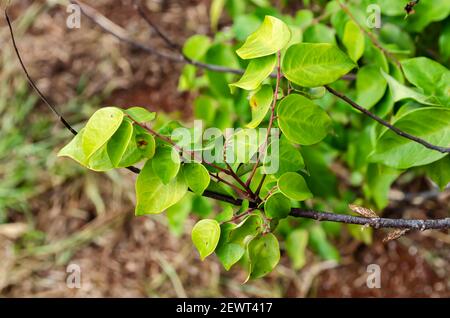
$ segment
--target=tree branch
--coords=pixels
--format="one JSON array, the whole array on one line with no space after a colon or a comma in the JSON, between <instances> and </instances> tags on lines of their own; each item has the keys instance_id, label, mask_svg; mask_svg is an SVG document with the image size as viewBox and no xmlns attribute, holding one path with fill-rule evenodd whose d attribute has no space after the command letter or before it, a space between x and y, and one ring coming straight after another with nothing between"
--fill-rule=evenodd
<instances>
[{"instance_id":1,"label":"tree branch","mask_svg":"<svg viewBox=\"0 0 450 318\"><path fill-rule=\"evenodd\" d=\"M313 219L319 221L327 221L370 226L376 228L386 228L409 229L419 230L436 229L450 229L450 218L432 220L410 219L368 218L306 209L292 208L290 216ZM5 8L5 15L10 31L14 49L27 79L32 87L43 101L52 111L72 134L76 135L77 131L72 127L48 100L35 84L25 66L18 50L15 39L11 21ZM327 90L331 93L347 102L352 106L378 122L402 136L417 142L429 148L443 152L450 152L449 148L438 147L430 144L416 137L406 134L360 106L342 94L335 91L326 85ZM230 196L206 190L202 196L232 204L236 206L241 206L243 202L241 199L236 199ZM137 174L141 171L136 167L127 167L127 169ZM133 42L121 37L116 37L134 46ZM256 202L250 201L250 208L257 208ZM147 51L158 55L162 57L167 56L156 53L152 48ZM137 48L144 48L145 51L148 48L137 44ZM71 2L78 4L77 0ZM176 57L176 61L181 61ZM104 30L111 33L106 29Z\"/></svg>"},{"instance_id":2,"label":"tree branch","mask_svg":"<svg viewBox=\"0 0 450 318\"><path fill-rule=\"evenodd\" d=\"M313 219L320 221L329 221L350 224L364 225L372 227L376 229L383 228L410 229L416 230L439 229L446 229L450 228L450 218L432 220L412 219L402 219L380 218L368 218L356 216L332 213L312 210L293 208L290 214L292 216Z\"/></svg>"},{"instance_id":3,"label":"tree branch","mask_svg":"<svg viewBox=\"0 0 450 318\"><path fill-rule=\"evenodd\" d=\"M354 108L358 110L367 116L396 133L396 134L400 136L408 139L420 144L429 149L441 152L442 153L450 153L450 148L448 147L437 146L430 143L418 137L412 135L403 131L387 122L371 112L365 108L359 105L343 94L326 85L325 88L332 94L341 99L347 103Z\"/></svg>"}]
</instances>

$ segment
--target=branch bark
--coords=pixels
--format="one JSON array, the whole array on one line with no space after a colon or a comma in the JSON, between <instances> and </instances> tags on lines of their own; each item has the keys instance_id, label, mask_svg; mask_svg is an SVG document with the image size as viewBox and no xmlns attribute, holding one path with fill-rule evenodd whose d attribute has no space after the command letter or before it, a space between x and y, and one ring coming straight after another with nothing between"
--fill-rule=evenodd
<instances>
[{"instance_id":1,"label":"branch bark","mask_svg":"<svg viewBox=\"0 0 450 318\"><path fill-rule=\"evenodd\" d=\"M401 130L367 110L367 109L359 105L355 102L343 94L326 85L325 87L327 91L344 101L354 108L358 110L367 116L396 133L398 135L402 137L413 141L420 144L429 149L437 151L443 153L450 153L450 147L443 147L432 144L418 137L412 135Z\"/></svg>"}]
</instances>

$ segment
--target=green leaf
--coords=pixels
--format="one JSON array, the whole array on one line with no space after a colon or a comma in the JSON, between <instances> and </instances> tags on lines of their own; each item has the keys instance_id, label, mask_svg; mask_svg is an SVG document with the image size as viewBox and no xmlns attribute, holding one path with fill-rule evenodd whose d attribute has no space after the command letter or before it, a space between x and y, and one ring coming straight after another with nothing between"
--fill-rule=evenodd
<instances>
[{"instance_id":1,"label":"green leaf","mask_svg":"<svg viewBox=\"0 0 450 318\"><path fill-rule=\"evenodd\" d=\"M250 242L248 247L250 263L250 269L249 278L256 279L264 276L272 271L278 263L280 258L280 253L278 239L271 233L269 233L255 238Z\"/></svg>"},{"instance_id":2,"label":"green leaf","mask_svg":"<svg viewBox=\"0 0 450 318\"><path fill-rule=\"evenodd\" d=\"M201 119L205 121L208 125L212 123L215 117L217 109L214 99L208 96L202 95L201 95L195 99L194 104L194 112L195 118Z\"/></svg>"},{"instance_id":3,"label":"green leaf","mask_svg":"<svg viewBox=\"0 0 450 318\"><path fill-rule=\"evenodd\" d=\"M264 142L265 138L265 134L262 130L248 129L238 129L234 134L227 138L226 147L226 158L227 162L232 163L248 163L258 152L262 143Z\"/></svg>"},{"instance_id":4,"label":"green leaf","mask_svg":"<svg viewBox=\"0 0 450 318\"><path fill-rule=\"evenodd\" d=\"M205 197L199 195L195 195L193 201L193 203L192 212L201 217L201 218L205 218L209 216L213 211L213 206L211 200Z\"/></svg>"},{"instance_id":5,"label":"green leaf","mask_svg":"<svg viewBox=\"0 0 450 318\"><path fill-rule=\"evenodd\" d=\"M401 172L401 171L395 169L381 164L369 164L367 168L366 179L366 183L364 189L367 198L371 198L375 203L376 207L380 210L386 208L389 202L389 193L392 183L397 179Z\"/></svg>"},{"instance_id":6,"label":"green leaf","mask_svg":"<svg viewBox=\"0 0 450 318\"><path fill-rule=\"evenodd\" d=\"M335 35L336 34L335 30L323 24L319 23L318 24L314 24L305 29L303 37L304 42L317 43L325 43L336 44L336 40Z\"/></svg>"},{"instance_id":7,"label":"green leaf","mask_svg":"<svg viewBox=\"0 0 450 318\"><path fill-rule=\"evenodd\" d=\"M180 167L180 158L178 152L174 148L170 147L159 147L156 152L155 156L153 158L152 163L153 169L158 177L161 179L164 184L167 184L176 177L179 171Z\"/></svg>"},{"instance_id":8,"label":"green leaf","mask_svg":"<svg viewBox=\"0 0 450 318\"><path fill-rule=\"evenodd\" d=\"M261 58L253 59L249 63L245 72L238 82L229 85L233 93L235 86L246 90L254 90L258 88L261 84L272 72L275 66L277 59L275 55L269 55Z\"/></svg>"},{"instance_id":9,"label":"green leaf","mask_svg":"<svg viewBox=\"0 0 450 318\"><path fill-rule=\"evenodd\" d=\"M245 248L240 244L229 241L231 232L236 228L236 225L231 223L226 223L221 225L221 234L220 239L215 252L219 259L222 264L227 271L235 264L241 259L245 252Z\"/></svg>"},{"instance_id":10,"label":"green leaf","mask_svg":"<svg viewBox=\"0 0 450 318\"><path fill-rule=\"evenodd\" d=\"M386 91L387 83L382 75L378 66L374 65L365 65L358 71L357 76L356 83L357 97L356 102L361 105L366 109L370 109L380 101Z\"/></svg>"},{"instance_id":11,"label":"green leaf","mask_svg":"<svg viewBox=\"0 0 450 318\"><path fill-rule=\"evenodd\" d=\"M113 107L105 107L95 112L86 124L81 143L84 154L87 160L99 149L108 142L108 141L119 128L124 117L124 113L120 109Z\"/></svg>"},{"instance_id":12,"label":"green leaf","mask_svg":"<svg viewBox=\"0 0 450 318\"><path fill-rule=\"evenodd\" d=\"M292 145L284 136L279 141L279 147L278 151L272 151L273 146L273 142L269 145L268 152L269 155L264 158L264 170L267 174L267 171L273 162L278 162L278 169L274 176L278 177L287 172L295 172L300 170L304 168L305 166L303 158L299 150Z\"/></svg>"},{"instance_id":13,"label":"green leaf","mask_svg":"<svg viewBox=\"0 0 450 318\"><path fill-rule=\"evenodd\" d=\"M351 59L355 62L357 62L364 52L365 45L365 41L364 34L357 24L353 20L349 20L345 26L344 33L342 41L347 50L347 52Z\"/></svg>"},{"instance_id":14,"label":"green leaf","mask_svg":"<svg viewBox=\"0 0 450 318\"><path fill-rule=\"evenodd\" d=\"M384 130L377 140L376 148L371 157L372 161L379 162L398 169L406 169L411 167L425 165L443 158L446 154L429 149L411 140L399 136L390 130ZM446 147L450 145L450 109L439 107L428 107L413 110L398 118L393 122L394 126L408 133L421 138L432 144Z\"/></svg>"},{"instance_id":15,"label":"green leaf","mask_svg":"<svg viewBox=\"0 0 450 318\"><path fill-rule=\"evenodd\" d=\"M287 138L293 142L303 145L311 145L323 140L331 129L332 125L331 119L324 110L305 97L297 94L291 94L283 99L278 106L278 123L280 128Z\"/></svg>"},{"instance_id":16,"label":"green leaf","mask_svg":"<svg viewBox=\"0 0 450 318\"><path fill-rule=\"evenodd\" d=\"M284 195L293 200L299 201L303 201L312 198L313 196L308 187L304 179L300 174L293 172L287 172L280 177L278 181L278 188Z\"/></svg>"},{"instance_id":17,"label":"green leaf","mask_svg":"<svg viewBox=\"0 0 450 318\"><path fill-rule=\"evenodd\" d=\"M224 205L223 211L216 215L215 219L219 222L225 222L229 221L233 218L234 210L233 212L233 207L230 205L226 205L225 207Z\"/></svg>"},{"instance_id":18,"label":"green leaf","mask_svg":"<svg viewBox=\"0 0 450 318\"><path fill-rule=\"evenodd\" d=\"M201 260L203 260L208 256L214 252L219 241L220 237L221 229L219 224L216 220L208 219L203 219L197 223L192 230L191 236L192 240L200 255Z\"/></svg>"},{"instance_id":19,"label":"green leaf","mask_svg":"<svg viewBox=\"0 0 450 318\"><path fill-rule=\"evenodd\" d=\"M320 255L322 259L327 260L333 260L338 262L340 258L338 250L334 246L330 244L326 237L325 231L323 229L320 225L316 225L311 227L309 231L309 243L312 249Z\"/></svg>"},{"instance_id":20,"label":"green leaf","mask_svg":"<svg viewBox=\"0 0 450 318\"><path fill-rule=\"evenodd\" d=\"M204 35L194 35L189 38L185 43L182 50L184 55L193 60L201 60L205 55L211 45L211 39L208 37Z\"/></svg>"},{"instance_id":21,"label":"green leaf","mask_svg":"<svg viewBox=\"0 0 450 318\"><path fill-rule=\"evenodd\" d=\"M411 32L422 32L424 28L432 22L440 21L448 17L450 13L450 6L448 0L435 0L431 1L421 1L415 8L416 13L408 16L407 22L406 29Z\"/></svg>"},{"instance_id":22,"label":"green leaf","mask_svg":"<svg viewBox=\"0 0 450 318\"><path fill-rule=\"evenodd\" d=\"M256 16L257 15L252 14L250 15L243 15L237 16L234 20L234 22L232 28L237 40L242 41L243 41L252 33L256 30L257 30L261 23L261 19Z\"/></svg>"},{"instance_id":23,"label":"green leaf","mask_svg":"<svg viewBox=\"0 0 450 318\"><path fill-rule=\"evenodd\" d=\"M210 25L213 32L217 31L219 21L223 11L226 0L212 0L210 8Z\"/></svg>"},{"instance_id":24,"label":"green leaf","mask_svg":"<svg viewBox=\"0 0 450 318\"><path fill-rule=\"evenodd\" d=\"M295 270L301 269L306 263L306 257L305 253L308 242L308 231L301 229L295 229L294 231L290 232L286 240L286 251L292 262L292 265Z\"/></svg>"},{"instance_id":25,"label":"green leaf","mask_svg":"<svg viewBox=\"0 0 450 318\"><path fill-rule=\"evenodd\" d=\"M264 210L267 217L281 219L285 218L289 215L291 208L291 204L290 199L285 196L281 193L274 193L268 198L264 205Z\"/></svg>"},{"instance_id":26,"label":"green leaf","mask_svg":"<svg viewBox=\"0 0 450 318\"><path fill-rule=\"evenodd\" d=\"M105 145L104 145L90 157L87 167L88 168L94 171L106 171L111 170L115 167L114 166L108 154L107 146Z\"/></svg>"},{"instance_id":27,"label":"green leaf","mask_svg":"<svg viewBox=\"0 0 450 318\"><path fill-rule=\"evenodd\" d=\"M175 236L180 237L184 232L184 226L187 219L192 209L192 196L186 195L183 199L174 205L168 208L166 212L168 224L170 230Z\"/></svg>"},{"instance_id":28,"label":"green leaf","mask_svg":"<svg viewBox=\"0 0 450 318\"><path fill-rule=\"evenodd\" d=\"M156 118L156 114L155 112L151 112L144 108L140 107L132 107L125 110L123 111L135 121L139 123L147 123L152 121Z\"/></svg>"},{"instance_id":29,"label":"green leaf","mask_svg":"<svg viewBox=\"0 0 450 318\"><path fill-rule=\"evenodd\" d=\"M133 127L129 120L124 120L117 131L114 134L107 144L107 151L112 164L112 165L117 168L122 158L125 153L129 143L133 135Z\"/></svg>"},{"instance_id":30,"label":"green leaf","mask_svg":"<svg viewBox=\"0 0 450 318\"><path fill-rule=\"evenodd\" d=\"M441 104L432 96L426 96L400 83L394 78L386 73L382 70L380 70L383 76L386 80L388 82L393 99L396 102L406 99L413 99L420 103L427 105L432 105L436 106Z\"/></svg>"},{"instance_id":31,"label":"green leaf","mask_svg":"<svg viewBox=\"0 0 450 318\"><path fill-rule=\"evenodd\" d=\"M425 94L436 96L438 98L442 105L450 105L450 71L444 66L432 60L425 57L419 57L401 61L402 67L407 80L414 85L422 89Z\"/></svg>"},{"instance_id":32,"label":"green leaf","mask_svg":"<svg viewBox=\"0 0 450 318\"><path fill-rule=\"evenodd\" d=\"M149 159L153 158L156 150L156 143L155 138L140 127L136 126L135 128L136 132L135 141L137 149L142 155L145 158Z\"/></svg>"},{"instance_id":33,"label":"green leaf","mask_svg":"<svg viewBox=\"0 0 450 318\"><path fill-rule=\"evenodd\" d=\"M72 159L81 165L86 167L88 163L88 161L83 151L82 146L82 137L84 133L85 129L84 128L79 131L79 132L69 143L58 152L58 157L67 157Z\"/></svg>"},{"instance_id":34,"label":"green leaf","mask_svg":"<svg viewBox=\"0 0 450 318\"><path fill-rule=\"evenodd\" d=\"M179 175L169 183L167 184L162 183L161 179L157 176L152 167L152 160L148 160L137 178L136 185L136 192L137 200L135 212L137 216L149 214L157 214L172 206L181 200L187 192L187 186L182 174Z\"/></svg>"},{"instance_id":35,"label":"green leaf","mask_svg":"<svg viewBox=\"0 0 450 318\"><path fill-rule=\"evenodd\" d=\"M450 57L450 23L448 22L447 22L441 33L439 37L439 51L441 55L443 60L447 62Z\"/></svg>"},{"instance_id":36,"label":"green leaf","mask_svg":"<svg viewBox=\"0 0 450 318\"><path fill-rule=\"evenodd\" d=\"M305 10L300 10L296 12L294 24L302 29L304 29L310 25L313 21L314 19L314 15L312 11L311 10L303 9Z\"/></svg>"},{"instance_id":37,"label":"green leaf","mask_svg":"<svg viewBox=\"0 0 450 318\"><path fill-rule=\"evenodd\" d=\"M282 65L283 72L286 78L298 85L306 87L317 87L332 83L347 73L357 65L352 60L335 45L324 43L301 43L290 46L286 53Z\"/></svg>"},{"instance_id":38,"label":"green leaf","mask_svg":"<svg viewBox=\"0 0 450 318\"><path fill-rule=\"evenodd\" d=\"M256 236L261 233L263 226L263 221L260 215L253 214L245 218L230 234L230 242L239 243L242 247L246 247L249 241Z\"/></svg>"},{"instance_id":39,"label":"green leaf","mask_svg":"<svg viewBox=\"0 0 450 318\"><path fill-rule=\"evenodd\" d=\"M208 171L202 164L196 163L188 163L183 166L182 170L186 181L189 188L195 193L201 196L209 185L210 181L210 177Z\"/></svg>"},{"instance_id":40,"label":"green leaf","mask_svg":"<svg viewBox=\"0 0 450 318\"><path fill-rule=\"evenodd\" d=\"M443 191L450 182L450 156L448 155L443 158L429 165L425 166L425 170L427 174L439 187Z\"/></svg>"},{"instance_id":41,"label":"green leaf","mask_svg":"<svg viewBox=\"0 0 450 318\"><path fill-rule=\"evenodd\" d=\"M290 29L283 21L271 16L266 16L261 26L253 33L248 37L243 46L235 52L243 59L251 59L271 55L283 49L289 41L291 37Z\"/></svg>"},{"instance_id":42,"label":"green leaf","mask_svg":"<svg viewBox=\"0 0 450 318\"><path fill-rule=\"evenodd\" d=\"M273 93L271 85L263 85L258 91L251 96L249 102L251 107L252 117L252 121L246 125L247 128L251 128L253 129L259 126L259 125L264 119L268 112L273 101Z\"/></svg>"}]
</instances>

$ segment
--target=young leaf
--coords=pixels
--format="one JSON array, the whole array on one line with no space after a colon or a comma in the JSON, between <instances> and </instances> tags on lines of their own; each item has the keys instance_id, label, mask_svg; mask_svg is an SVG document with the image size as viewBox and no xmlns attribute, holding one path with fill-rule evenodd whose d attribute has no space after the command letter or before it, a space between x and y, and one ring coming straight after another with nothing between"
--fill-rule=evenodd
<instances>
[{"instance_id":1,"label":"young leaf","mask_svg":"<svg viewBox=\"0 0 450 318\"><path fill-rule=\"evenodd\" d=\"M210 181L210 177L208 171L202 164L196 163L188 163L183 166L182 170L186 181L189 188L195 193L201 196L209 185Z\"/></svg>"},{"instance_id":2,"label":"young leaf","mask_svg":"<svg viewBox=\"0 0 450 318\"><path fill-rule=\"evenodd\" d=\"M176 177L179 171L180 167L180 159L179 155L175 149L171 147L167 147L163 146L158 148L154 157L153 158L152 163L153 169L158 177L161 179L164 184L168 184L170 181Z\"/></svg>"},{"instance_id":3,"label":"young leaf","mask_svg":"<svg viewBox=\"0 0 450 318\"><path fill-rule=\"evenodd\" d=\"M264 170L274 161L278 161L278 170L275 175L278 177L287 172L295 172L300 170L305 167L304 160L299 150L292 145L285 137L282 137L279 142L279 148L278 152L272 152L272 143L269 147L268 152L271 155L264 158Z\"/></svg>"},{"instance_id":4,"label":"young leaf","mask_svg":"<svg viewBox=\"0 0 450 318\"><path fill-rule=\"evenodd\" d=\"M124 154L133 135L133 127L129 120L123 120L119 128L110 139L107 144L107 151L112 164L115 168L118 166Z\"/></svg>"},{"instance_id":5,"label":"young leaf","mask_svg":"<svg viewBox=\"0 0 450 318\"><path fill-rule=\"evenodd\" d=\"M200 255L201 260L203 260L208 256L214 252L219 241L220 237L221 229L219 224L216 220L208 219L203 219L197 223L192 230L191 236L192 240Z\"/></svg>"},{"instance_id":6,"label":"young leaf","mask_svg":"<svg viewBox=\"0 0 450 318\"><path fill-rule=\"evenodd\" d=\"M425 165L443 158L447 154L431 150L411 140L399 136L390 130L384 130L378 139L375 150L371 157L372 161L381 163L399 169L406 169L411 167ZM408 112L394 121L394 126L406 132L419 137L433 144L444 147L450 145L450 109L441 107L429 107L425 108L419 108Z\"/></svg>"},{"instance_id":7,"label":"young leaf","mask_svg":"<svg viewBox=\"0 0 450 318\"><path fill-rule=\"evenodd\" d=\"M379 102L383 96L386 90L387 84L386 80L383 77L378 66L374 65L365 65L358 70L356 82L357 97L356 102L361 105L367 109L371 108Z\"/></svg>"},{"instance_id":8,"label":"young leaf","mask_svg":"<svg viewBox=\"0 0 450 318\"><path fill-rule=\"evenodd\" d=\"M247 246L249 238L253 238L258 235L262 231L263 221L261 216L255 214L249 216L242 221L230 234L230 242L238 243L243 247Z\"/></svg>"},{"instance_id":9,"label":"young leaf","mask_svg":"<svg viewBox=\"0 0 450 318\"><path fill-rule=\"evenodd\" d=\"M261 26L253 33L248 37L243 46L235 52L243 59L251 59L271 55L279 51L285 47L291 38L291 33L289 28L283 21L271 16L266 16Z\"/></svg>"},{"instance_id":10,"label":"young leaf","mask_svg":"<svg viewBox=\"0 0 450 318\"><path fill-rule=\"evenodd\" d=\"M264 141L265 134L262 131L253 129L239 129L231 136L227 139L226 146L226 155L227 162L232 162L247 163L256 155L259 150L261 145Z\"/></svg>"},{"instance_id":11,"label":"young leaf","mask_svg":"<svg viewBox=\"0 0 450 318\"><path fill-rule=\"evenodd\" d=\"M205 55L211 45L211 39L208 37L204 35L195 35L191 37L185 42L185 43L182 50L184 55L189 58L193 60L201 60Z\"/></svg>"},{"instance_id":12,"label":"young leaf","mask_svg":"<svg viewBox=\"0 0 450 318\"><path fill-rule=\"evenodd\" d=\"M164 184L154 171L152 167L152 160L148 160L137 178L136 185L136 192L137 200L135 214L138 216L149 214L158 214L180 201L187 192L187 186L185 182L184 177L180 174L168 184Z\"/></svg>"},{"instance_id":13,"label":"young leaf","mask_svg":"<svg viewBox=\"0 0 450 318\"><path fill-rule=\"evenodd\" d=\"M252 59L248 65L246 70L238 82L229 85L232 92L235 90L235 86L241 88L245 90L254 90L258 88L261 84L272 72L275 66L277 60L276 55L271 55L253 59Z\"/></svg>"},{"instance_id":14,"label":"young leaf","mask_svg":"<svg viewBox=\"0 0 450 318\"><path fill-rule=\"evenodd\" d=\"M345 26L344 33L342 41L347 50L347 52L351 59L356 63L363 54L365 46L365 40L363 32L353 20L349 20Z\"/></svg>"},{"instance_id":15,"label":"young leaf","mask_svg":"<svg viewBox=\"0 0 450 318\"><path fill-rule=\"evenodd\" d=\"M154 137L148 133L138 126L136 127L135 128L137 133L135 137L135 141L137 149L138 149L144 158L150 159L154 157L156 149L156 142Z\"/></svg>"},{"instance_id":16,"label":"young leaf","mask_svg":"<svg viewBox=\"0 0 450 318\"><path fill-rule=\"evenodd\" d=\"M175 236L180 237L184 232L184 226L187 219L192 209L192 197L186 194L183 199L174 205L168 208L166 211L169 229Z\"/></svg>"},{"instance_id":17,"label":"young leaf","mask_svg":"<svg viewBox=\"0 0 450 318\"><path fill-rule=\"evenodd\" d=\"M386 73L382 69L381 71L382 75L386 80L388 82L393 99L395 102L406 99L413 99L420 103L427 105L432 105L436 106L441 104L434 96L426 96L400 83L394 78Z\"/></svg>"},{"instance_id":18,"label":"young leaf","mask_svg":"<svg viewBox=\"0 0 450 318\"><path fill-rule=\"evenodd\" d=\"M304 179L299 173L289 172L284 174L279 178L278 183L278 187L281 192L287 197L293 200L299 201L303 201L312 198L313 196L308 187Z\"/></svg>"},{"instance_id":19,"label":"young leaf","mask_svg":"<svg viewBox=\"0 0 450 318\"><path fill-rule=\"evenodd\" d=\"M321 108L305 97L297 94L291 94L283 99L278 106L278 123L280 128L287 138L293 142L303 145L311 145L317 143L326 137L326 136L331 129L331 120L327 113Z\"/></svg>"},{"instance_id":20,"label":"young leaf","mask_svg":"<svg viewBox=\"0 0 450 318\"><path fill-rule=\"evenodd\" d=\"M291 204L290 199L285 196L281 193L273 193L267 200L264 205L264 210L267 217L280 219L285 218L289 215L291 208Z\"/></svg>"},{"instance_id":21,"label":"young leaf","mask_svg":"<svg viewBox=\"0 0 450 318\"><path fill-rule=\"evenodd\" d=\"M108 141L119 128L124 117L124 113L120 109L113 107L105 107L95 112L86 124L81 143L84 154L87 160L99 149L108 142Z\"/></svg>"},{"instance_id":22,"label":"young leaf","mask_svg":"<svg viewBox=\"0 0 450 318\"><path fill-rule=\"evenodd\" d=\"M449 185L450 181L450 157L448 154L447 156L425 167L425 170L427 174L439 187L442 191Z\"/></svg>"},{"instance_id":23,"label":"young leaf","mask_svg":"<svg viewBox=\"0 0 450 318\"><path fill-rule=\"evenodd\" d=\"M226 0L213 0L211 4L210 11L210 21L211 29L215 32L217 29L220 17L222 13Z\"/></svg>"},{"instance_id":24,"label":"young leaf","mask_svg":"<svg viewBox=\"0 0 450 318\"><path fill-rule=\"evenodd\" d=\"M271 85L263 85L256 93L251 96L249 102L251 107L252 117L252 121L246 125L248 129L249 128L253 129L259 126L259 125L264 119L268 112L273 101L273 93Z\"/></svg>"},{"instance_id":25,"label":"young leaf","mask_svg":"<svg viewBox=\"0 0 450 318\"><path fill-rule=\"evenodd\" d=\"M82 137L84 133L85 129L84 128L79 131L79 132L69 143L58 152L57 156L60 157L68 157L72 159L81 165L86 167L88 163L88 160L87 160L82 148Z\"/></svg>"},{"instance_id":26,"label":"young leaf","mask_svg":"<svg viewBox=\"0 0 450 318\"><path fill-rule=\"evenodd\" d=\"M317 23L312 25L305 29L304 36L303 34L304 42L313 43L325 43L336 44L336 39L335 37L336 33L334 29L320 23Z\"/></svg>"},{"instance_id":27,"label":"young leaf","mask_svg":"<svg viewBox=\"0 0 450 318\"><path fill-rule=\"evenodd\" d=\"M248 247L250 263L250 269L249 278L256 279L264 276L272 271L278 263L280 258L280 253L278 239L271 233L269 233L255 238L250 242Z\"/></svg>"},{"instance_id":28,"label":"young leaf","mask_svg":"<svg viewBox=\"0 0 450 318\"><path fill-rule=\"evenodd\" d=\"M286 251L292 262L292 265L295 270L301 269L306 263L306 259L305 255L306 249L308 242L308 231L301 229L296 229L289 233L286 242Z\"/></svg>"},{"instance_id":29,"label":"young leaf","mask_svg":"<svg viewBox=\"0 0 450 318\"><path fill-rule=\"evenodd\" d=\"M286 53L282 65L283 72L286 78L298 85L306 87L317 87L332 83L347 73L357 65L336 46L328 43L301 43L290 46Z\"/></svg>"},{"instance_id":30,"label":"young leaf","mask_svg":"<svg viewBox=\"0 0 450 318\"><path fill-rule=\"evenodd\" d=\"M229 241L231 232L236 228L236 225L232 223L225 223L221 225L221 232L220 239L215 252L219 259L222 264L227 271L235 264L241 259L245 252L245 249L240 244Z\"/></svg>"},{"instance_id":31,"label":"young leaf","mask_svg":"<svg viewBox=\"0 0 450 318\"><path fill-rule=\"evenodd\" d=\"M386 208L389 203L389 194L391 187L392 183L397 179L401 172L399 170L386 166L382 164L369 164L367 168L367 177L366 175L367 182L364 186L364 191L367 197L372 199L375 203L376 207L380 210Z\"/></svg>"},{"instance_id":32,"label":"young leaf","mask_svg":"<svg viewBox=\"0 0 450 318\"><path fill-rule=\"evenodd\" d=\"M449 88L450 84L450 71L444 66L432 60L425 57L418 57L416 58L408 59L401 62L404 73L409 82L423 90L425 94L436 96L443 105L450 104L450 92Z\"/></svg>"},{"instance_id":33,"label":"young leaf","mask_svg":"<svg viewBox=\"0 0 450 318\"><path fill-rule=\"evenodd\" d=\"M132 107L125 110L123 111L135 121L139 123L145 123L153 121L156 117L156 113L155 112L151 112L144 108L140 107Z\"/></svg>"}]
</instances>

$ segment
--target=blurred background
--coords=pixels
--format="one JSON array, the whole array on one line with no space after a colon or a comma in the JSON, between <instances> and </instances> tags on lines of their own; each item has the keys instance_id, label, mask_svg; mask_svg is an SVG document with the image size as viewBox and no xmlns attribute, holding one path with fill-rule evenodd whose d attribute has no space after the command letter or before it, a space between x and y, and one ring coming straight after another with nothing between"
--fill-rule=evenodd
<instances>
[{"instance_id":1,"label":"blurred background","mask_svg":"<svg viewBox=\"0 0 450 318\"><path fill-rule=\"evenodd\" d=\"M214 256L201 263L188 235L197 217L191 216L183 223L178 236L169 231L167 218L163 215L134 217L134 175L125 169L102 174L88 171L68 160L57 158L56 153L71 137L29 87L14 53L5 20L2 14L0 25L0 296L7 297L367 297L450 297L450 237L447 232L433 231L414 233L386 244L381 242L386 232L375 231L372 245L366 245L345 234L337 236L332 241L341 254L341 263L325 261L308 251L306 267L294 271L284 252L280 265L266 278L244 284L245 272L236 267L227 273ZM104 105L141 106L187 121L192 119L193 93L178 93L177 88L181 66L126 47L83 17L81 30L66 28L66 1L13 1L10 9L19 48L33 78L41 89L75 127L79 128L96 109ZM209 10L210 0L148 0L147 5L155 22L181 45L191 34L210 34ZM433 190L426 178L398 181L391 190L389 207L384 212L386 216L426 217L425 212L433 210L433 216L448 217L450 193ZM145 43L149 41L156 47L163 47L163 43L138 15L130 0L86 2ZM366 286L367 264L379 264L382 269L382 289L370 289ZM66 284L68 264L78 264L81 269L81 288L70 289Z\"/></svg>"}]
</instances>

